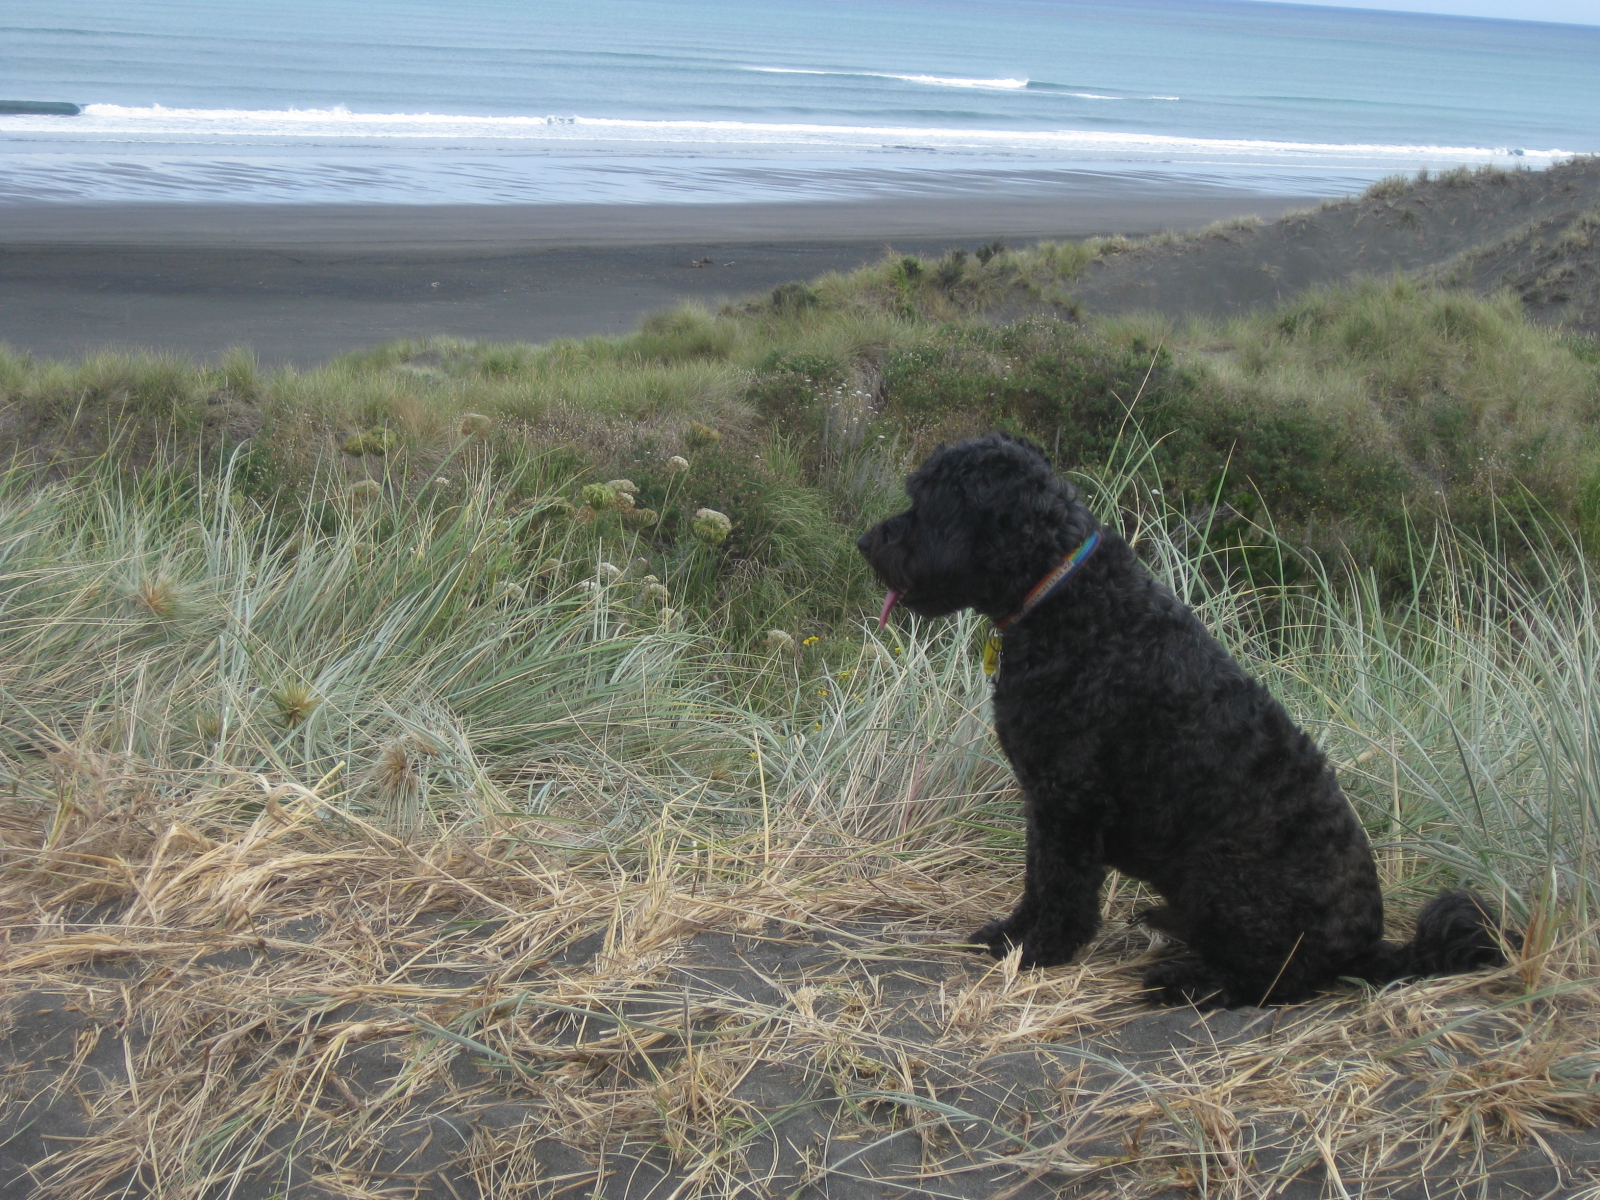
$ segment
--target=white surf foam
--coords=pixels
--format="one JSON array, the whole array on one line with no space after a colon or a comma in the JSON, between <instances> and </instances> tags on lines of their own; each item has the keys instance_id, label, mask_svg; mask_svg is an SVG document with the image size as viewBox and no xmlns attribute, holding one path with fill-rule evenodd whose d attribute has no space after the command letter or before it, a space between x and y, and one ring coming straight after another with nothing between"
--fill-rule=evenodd
<instances>
[{"instance_id":1,"label":"white surf foam","mask_svg":"<svg viewBox=\"0 0 1600 1200\"><path fill-rule=\"evenodd\" d=\"M1165 134L1073 129L975 129L897 125L869 126L822 123L709 120L648 120L575 116L486 116L425 113L365 113L342 108L273 110L191 109L90 104L79 117L0 117L0 134L47 135L53 143L263 144L348 146L355 140L398 145L423 140L467 147L489 143L557 147L585 143L599 149L665 145L711 153L761 147L824 147L846 151L907 150L1096 161L1211 163L1255 163L1395 167L1472 164L1513 157L1531 166L1571 156L1575 151L1416 144L1335 143L1187 137Z\"/></svg>"},{"instance_id":2,"label":"white surf foam","mask_svg":"<svg viewBox=\"0 0 1600 1200\"><path fill-rule=\"evenodd\" d=\"M1029 81L1025 78L973 79L914 74L887 74L882 77L913 83L935 86L1003 90L1020 90L1026 88Z\"/></svg>"},{"instance_id":3,"label":"white surf foam","mask_svg":"<svg viewBox=\"0 0 1600 1200\"><path fill-rule=\"evenodd\" d=\"M1013 91L1028 91L1041 95L1052 95L1099 101L1141 100L1178 101L1181 97L1174 95L1121 96L1074 89L1070 86L1038 82L1025 77L988 79L915 74L762 66L746 66L743 70L772 74L787 74L858 78L879 78L934 86Z\"/></svg>"},{"instance_id":4,"label":"white surf foam","mask_svg":"<svg viewBox=\"0 0 1600 1200\"><path fill-rule=\"evenodd\" d=\"M1006 90L1022 90L1027 88L1030 81L1026 78L1006 78L988 79L942 76L927 74L903 74L899 73L750 66L744 70L773 74L792 74L858 78L879 78L933 86L975 89Z\"/></svg>"}]
</instances>

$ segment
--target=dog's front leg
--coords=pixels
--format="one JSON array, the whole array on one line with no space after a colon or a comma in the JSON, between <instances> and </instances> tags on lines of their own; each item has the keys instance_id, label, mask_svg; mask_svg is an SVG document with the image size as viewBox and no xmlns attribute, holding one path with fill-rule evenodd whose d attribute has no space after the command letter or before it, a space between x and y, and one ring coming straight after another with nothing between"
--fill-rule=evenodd
<instances>
[{"instance_id":1,"label":"dog's front leg","mask_svg":"<svg viewBox=\"0 0 1600 1200\"><path fill-rule=\"evenodd\" d=\"M1094 934L1099 924L1099 890L1105 875L1099 836L1088 833L1080 821L1063 817L1068 805L1039 805L1030 799L1028 805L1026 864L1023 897L1009 917L986 924L972 935L970 940L1000 958L1020 944L1022 967L1049 966L1067 962Z\"/></svg>"}]
</instances>

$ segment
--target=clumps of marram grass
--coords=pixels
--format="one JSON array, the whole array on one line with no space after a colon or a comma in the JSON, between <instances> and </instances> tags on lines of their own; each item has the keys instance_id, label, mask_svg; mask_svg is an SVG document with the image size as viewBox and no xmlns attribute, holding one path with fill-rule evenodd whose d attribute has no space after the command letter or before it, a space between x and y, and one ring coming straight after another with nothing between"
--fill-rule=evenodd
<instances>
[{"instance_id":1,"label":"clumps of marram grass","mask_svg":"<svg viewBox=\"0 0 1600 1200\"><path fill-rule=\"evenodd\" d=\"M1393 200L1417 191L1430 183L1449 189L1463 188L1480 184L1501 185L1513 181L1526 168L1514 168L1509 170L1494 163L1484 163L1475 168L1463 164L1435 174L1424 168L1419 169L1414 176L1399 174L1390 175L1368 186L1362 194L1362 199L1377 200Z\"/></svg>"},{"instance_id":2,"label":"clumps of marram grass","mask_svg":"<svg viewBox=\"0 0 1600 1200\"><path fill-rule=\"evenodd\" d=\"M1502 185L1511 181L1521 168L1505 169L1493 163L1483 163L1475 168L1461 165L1441 173L1437 177L1438 184L1447 188L1461 188L1479 184Z\"/></svg>"},{"instance_id":3,"label":"clumps of marram grass","mask_svg":"<svg viewBox=\"0 0 1600 1200\"><path fill-rule=\"evenodd\" d=\"M1530 488L1540 504L1570 520L1580 516L1579 481L1592 477L1600 459L1588 415L1600 401L1600 379L1555 337L1527 323L1513 297L1482 298L1401 280L1310 292L1275 314L1243 318L1212 334L1212 347L1232 350L1232 357L1213 357L1206 368L1239 403L1256 412L1294 412L1342 433L1348 453L1373 456L1373 471L1398 471L1434 482L1408 505L1413 515L1444 503L1462 519L1478 521L1491 497ZM1536 395L1526 385L1532 378L1541 380Z\"/></svg>"},{"instance_id":4,"label":"clumps of marram grass","mask_svg":"<svg viewBox=\"0 0 1600 1200\"><path fill-rule=\"evenodd\" d=\"M822 300L815 289L797 281L777 286L770 295L769 302L771 309L781 314L792 314L803 313L818 306Z\"/></svg>"},{"instance_id":5,"label":"clumps of marram grass","mask_svg":"<svg viewBox=\"0 0 1600 1200\"><path fill-rule=\"evenodd\" d=\"M1363 198L1377 200L1393 199L1405 195L1426 179L1426 171L1415 180L1405 174L1395 174L1387 176L1368 186L1362 194Z\"/></svg>"},{"instance_id":6,"label":"clumps of marram grass","mask_svg":"<svg viewBox=\"0 0 1600 1200\"><path fill-rule=\"evenodd\" d=\"M1230 234L1252 231L1263 227L1265 223L1259 216L1251 214L1244 216L1217 221L1205 227L1196 237L1200 239L1210 239L1227 238Z\"/></svg>"},{"instance_id":7,"label":"clumps of marram grass","mask_svg":"<svg viewBox=\"0 0 1600 1200\"><path fill-rule=\"evenodd\" d=\"M1594 245L1596 239L1600 234L1600 204L1581 212L1570 224L1560 237L1560 245L1566 248L1586 249Z\"/></svg>"},{"instance_id":8,"label":"clumps of marram grass","mask_svg":"<svg viewBox=\"0 0 1600 1200\"><path fill-rule=\"evenodd\" d=\"M351 436L342 443L340 448L344 453L353 457L370 456L386 456L394 452L400 445L400 436L395 430L385 427L376 427Z\"/></svg>"},{"instance_id":9,"label":"clumps of marram grass","mask_svg":"<svg viewBox=\"0 0 1600 1200\"><path fill-rule=\"evenodd\" d=\"M725 513L708 508L700 508L695 512L691 525L692 536L706 546L713 547L720 545L728 538L732 529L732 521Z\"/></svg>"}]
</instances>

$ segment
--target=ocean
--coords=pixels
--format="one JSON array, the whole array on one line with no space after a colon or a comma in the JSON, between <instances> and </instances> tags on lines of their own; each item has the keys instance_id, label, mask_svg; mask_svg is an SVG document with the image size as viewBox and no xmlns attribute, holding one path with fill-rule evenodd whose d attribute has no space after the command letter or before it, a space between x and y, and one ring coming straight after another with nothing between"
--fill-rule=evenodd
<instances>
[{"instance_id":1,"label":"ocean","mask_svg":"<svg viewBox=\"0 0 1600 1200\"><path fill-rule=\"evenodd\" d=\"M417 203L695 202L856 198L878 195L1047 191L1087 171L1309 195L1344 193L1389 173L1487 163L1536 167L1600 147L1600 28L1223 0L849 0L676 0L283 0L267 5L221 0L54 0L0 17L0 99L75 102L80 116L0 116L0 203L170 201Z\"/></svg>"}]
</instances>

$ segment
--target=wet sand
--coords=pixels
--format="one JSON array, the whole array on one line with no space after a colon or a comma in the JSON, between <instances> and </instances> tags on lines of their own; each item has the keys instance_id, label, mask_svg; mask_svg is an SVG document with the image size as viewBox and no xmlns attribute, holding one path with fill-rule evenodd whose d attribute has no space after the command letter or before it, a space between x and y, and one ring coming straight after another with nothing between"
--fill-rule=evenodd
<instances>
[{"instance_id":1,"label":"wet sand","mask_svg":"<svg viewBox=\"0 0 1600 1200\"><path fill-rule=\"evenodd\" d=\"M146 348L212 358L231 345L252 346L265 364L316 365L340 354L399 338L444 334L466 338L531 341L632 330L644 315L683 300L714 303L874 260L887 250L928 255L1003 239L1015 245L1039 239L1191 228L1248 213L1270 218L1317 199L1204 186L1134 184L1108 175L1057 195L908 197L806 204L403 206L273 205L19 205L0 208L0 341L39 355L70 356L110 346Z\"/></svg>"}]
</instances>

